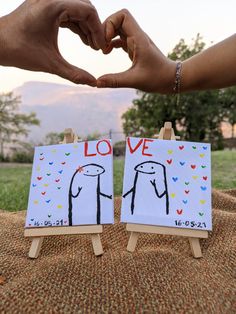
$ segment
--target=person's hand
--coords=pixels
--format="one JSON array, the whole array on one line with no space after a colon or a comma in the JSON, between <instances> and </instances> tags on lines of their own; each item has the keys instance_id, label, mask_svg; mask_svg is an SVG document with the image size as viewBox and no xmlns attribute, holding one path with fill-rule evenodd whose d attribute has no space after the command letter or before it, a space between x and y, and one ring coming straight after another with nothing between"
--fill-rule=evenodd
<instances>
[{"instance_id":1,"label":"person's hand","mask_svg":"<svg viewBox=\"0 0 236 314\"><path fill-rule=\"evenodd\" d=\"M100 21L96 10L88 0L26 0L23 4L10 14L0 19L0 65L13 66L28 70L46 72L58 75L75 83L80 84L87 84L92 86L96 86L96 80L91 74L68 63L61 55L58 48L57 40L59 27L66 27L78 34L84 43L97 50L106 46L104 28Z\"/></svg>"},{"instance_id":2,"label":"person's hand","mask_svg":"<svg viewBox=\"0 0 236 314\"><path fill-rule=\"evenodd\" d=\"M132 61L132 65L130 69L124 72L115 74L109 74L101 76L97 81L97 87L127 87L139 89L148 92L171 93L173 91L175 76L176 63L166 58L147 35L139 26L130 13L124 9L110 16L104 23L106 31L106 38L110 45L102 50L106 54L110 53L115 48L123 48L124 51L128 53L129 57ZM118 35L119 39L113 39Z\"/></svg>"}]
</instances>

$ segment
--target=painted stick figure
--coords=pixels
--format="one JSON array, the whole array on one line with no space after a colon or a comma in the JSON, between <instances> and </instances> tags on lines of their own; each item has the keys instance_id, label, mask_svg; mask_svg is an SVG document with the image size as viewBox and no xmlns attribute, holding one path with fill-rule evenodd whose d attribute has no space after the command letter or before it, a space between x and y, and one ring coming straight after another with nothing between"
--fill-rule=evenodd
<instances>
[{"instance_id":1,"label":"painted stick figure","mask_svg":"<svg viewBox=\"0 0 236 314\"><path fill-rule=\"evenodd\" d=\"M152 193L153 189L155 194L158 199L165 197L165 205L166 215L170 214L169 213L169 200L168 189L167 184L166 169L164 165L160 163L152 161L147 161L137 165L134 169L136 172L135 174L133 187L122 196L125 198L130 194L132 194L131 199L131 214L134 214L135 207L137 200L138 196L140 200L144 198L144 193L149 197L149 193ZM137 188L139 185L139 194L140 194L144 191L140 187L141 183L145 184L145 190L150 183L153 188L151 191L145 191L142 195L137 195Z\"/></svg>"},{"instance_id":2,"label":"painted stick figure","mask_svg":"<svg viewBox=\"0 0 236 314\"><path fill-rule=\"evenodd\" d=\"M78 168L73 175L70 184L68 201L69 199L69 207L68 212L69 226L73 226L73 211L75 206L73 206L73 199L79 198L83 200L81 202L85 207L87 202L89 197L89 205L88 212L94 212L96 209L96 220L97 224L101 224L101 196L107 198L112 199L112 195L108 195L101 192L100 180L100 176L106 171L101 165L91 163ZM74 182L76 177L78 177L79 184L77 184L76 188L76 192L74 193L75 188L73 187L75 186ZM89 183L85 178L85 177L92 179ZM88 188L89 184L90 186L89 190Z\"/></svg>"}]
</instances>

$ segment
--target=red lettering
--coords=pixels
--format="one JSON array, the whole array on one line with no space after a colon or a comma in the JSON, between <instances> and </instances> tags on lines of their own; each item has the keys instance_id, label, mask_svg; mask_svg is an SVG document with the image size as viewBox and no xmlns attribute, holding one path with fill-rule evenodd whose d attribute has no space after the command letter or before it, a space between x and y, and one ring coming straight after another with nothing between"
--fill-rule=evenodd
<instances>
[{"instance_id":1,"label":"red lettering","mask_svg":"<svg viewBox=\"0 0 236 314\"><path fill-rule=\"evenodd\" d=\"M102 140L98 142L96 146L97 152L102 156L104 156L112 154L112 147L109 141L107 140ZM105 152L101 152L99 148L101 143L106 143L107 145L107 149L109 149Z\"/></svg>"},{"instance_id":2,"label":"red lettering","mask_svg":"<svg viewBox=\"0 0 236 314\"><path fill-rule=\"evenodd\" d=\"M130 152L132 154L140 147L143 142L143 139L140 139L137 145L133 148L131 146L130 138L128 138L127 141Z\"/></svg>"},{"instance_id":3,"label":"red lettering","mask_svg":"<svg viewBox=\"0 0 236 314\"><path fill-rule=\"evenodd\" d=\"M84 156L87 157L93 157L97 155L96 153L94 154L89 154L88 151L88 145L89 147L88 142L85 142L84 149Z\"/></svg>"},{"instance_id":4,"label":"red lettering","mask_svg":"<svg viewBox=\"0 0 236 314\"><path fill-rule=\"evenodd\" d=\"M150 157L154 156L151 154L145 153L145 150L149 149L149 146L145 145L148 143L146 142L152 142L155 140L148 139L144 139L144 142L142 150L142 155L145 156L152 156Z\"/></svg>"}]
</instances>

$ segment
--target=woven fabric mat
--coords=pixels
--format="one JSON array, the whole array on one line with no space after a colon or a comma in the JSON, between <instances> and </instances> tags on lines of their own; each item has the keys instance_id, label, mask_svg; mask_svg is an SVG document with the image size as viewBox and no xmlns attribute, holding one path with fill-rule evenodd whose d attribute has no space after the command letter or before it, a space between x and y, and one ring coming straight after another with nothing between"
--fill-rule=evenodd
<instances>
[{"instance_id":1,"label":"woven fabric mat","mask_svg":"<svg viewBox=\"0 0 236 314\"><path fill-rule=\"evenodd\" d=\"M92 250L91 239L88 235L78 236L61 236L45 238L39 258L35 260L31 260L27 257L31 241L23 237L24 228L25 212L12 213L0 212L0 275L6 279L0 286L0 313L175 313L236 313L236 243L235 239L236 223L236 189L227 192L213 191L213 230L208 239L200 240L204 258L197 260L192 257L187 239L178 237L143 234L139 239L136 251L132 254L126 251L128 236L124 225L119 224L120 198L115 199L116 215L116 222L114 226L106 226L101 238L105 252L102 257L95 257Z\"/></svg>"}]
</instances>

